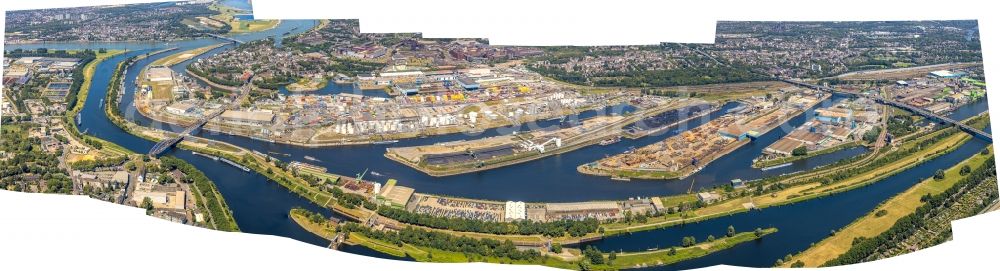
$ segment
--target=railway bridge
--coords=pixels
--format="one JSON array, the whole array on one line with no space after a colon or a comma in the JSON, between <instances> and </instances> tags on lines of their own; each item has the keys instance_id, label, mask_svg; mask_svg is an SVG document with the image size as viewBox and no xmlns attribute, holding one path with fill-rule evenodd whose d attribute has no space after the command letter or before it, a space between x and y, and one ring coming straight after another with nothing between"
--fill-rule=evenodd
<instances>
[{"instance_id":1,"label":"railway bridge","mask_svg":"<svg viewBox=\"0 0 1000 271\"><path fill-rule=\"evenodd\" d=\"M240 101L249 94L251 87L250 80L247 80L245 84L239 88L239 94L229 106L221 108L201 118L196 122L188 126L181 132L176 135L177 136L167 138L160 141L151 148L147 155L155 157L168 150L180 142L186 137L191 135L196 130L204 126L210 120L220 115L225 111L229 109L236 109L240 106Z\"/></svg>"},{"instance_id":2,"label":"railway bridge","mask_svg":"<svg viewBox=\"0 0 1000 271\"><path fill-rule=\"evenodd\" d=\"M831 93L869 98L879 103L888 105L902 109L935 121L949 124L957 127L963 131L986 140L992 141L992 136L988 133L957 120L952 119L946 116L934 113L927 110L894 100L886 99L876 95L866 95L858 92L839 90L831 87L823 86L785 78L777 78L780 80L787 83L803 87L826 91Z\"/></svg>"},{"instance_id":3,"label":"railway bridge","mask_svg":"<svg viewBox=\"0 0 1000 271\"><path fill-rule=\"evenodd\" d=\"M210 33L206 33L205 35L219 39L225 40L232 43L237 44L242 44L245 42L241 40L240 40L230 37L222 35Z\"/></svg>"}]
</instances>

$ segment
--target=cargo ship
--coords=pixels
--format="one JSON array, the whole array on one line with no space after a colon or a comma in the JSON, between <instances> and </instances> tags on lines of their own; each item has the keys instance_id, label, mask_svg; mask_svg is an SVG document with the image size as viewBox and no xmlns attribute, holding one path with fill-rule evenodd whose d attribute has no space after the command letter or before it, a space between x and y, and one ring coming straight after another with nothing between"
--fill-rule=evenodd
<instances>
[{"instance_id":1,"label":"cargo ship","mask_svg":"<svg viewBox=\"0 0 1000 271\"><path fill-rule=\"evenodd\" d=\"M607 138L603 140L601 140L598 144L602 146L605 146L617 143L621 141L621 136L617 136L615 137Z\"/></svg>"},{"instance_id":2,"label":"cargo ship","mask_svg":"<svg viewBox=\"0 0 1000 271\"><path fill-rule=\"evenodd\" d=\"M631 181L631 179L627 177L619 176L613 176L609 179L616 181Z\"/></svg>"}]
</instances>

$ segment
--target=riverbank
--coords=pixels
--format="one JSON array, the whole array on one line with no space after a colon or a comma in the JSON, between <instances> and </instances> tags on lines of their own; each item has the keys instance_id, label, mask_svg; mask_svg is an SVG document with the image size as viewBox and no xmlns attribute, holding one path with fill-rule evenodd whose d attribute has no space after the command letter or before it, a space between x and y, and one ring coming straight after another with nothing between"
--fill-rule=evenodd
<instances>
[{"instance_id":1,"label":"riverbank","mask_svg":"<svg viewBox=\"0 0 1000 271\"><path fill-rule=\"evenodd\" d=\"M97 66L105 60L125 52L124 50L109 50L104 53L97 53L94 59L85 64L82 70L83 81L75 93L75 98L76 102L72 108L67 111L63 119L64 124L68 129L70 135L75 140L79 142L98 142L100 146L97 149L109 151L121 155L129 153L127 149L120 146L112 142L80 132L75 118L81 114L89 94L93 79Z\"/></svg>"},{"instance_id":2,"label":"riverbank","mask_svg":"<svg viewBox=\"0 0 1000 271\"><path fill-rule=\"evenodd\" d=\"M700 171L707 165L719 158L739 149L756 137L767 133L830 98L832 94L826 93L816 94L812 97L807 93L801 93L797 100L809 99L798 107L777 107L751 115L729 114L686 132L646 146L578 166L577 171L584 174L610 177L617 180L646 179L663 179L670 180L686 178Z\"/></svg>"},{"instance_id":3,"label":"riverbank","mask_svg":"<svg viewBox=\"0 0 1000 271\"><path fill-rule=\"evenodd\" d=\"M399 257L408 257L421 262L480 262L514 264L525 264L540 265L565 269L579 269L584 265L593 270L612 270L663 266L698 258L733 247L740 244L760 239L777 232L776 227L747 232L733 233L733 236L707 237L704 242L694 243L684 246L637 252L599 252L595 255L576 248L559 247L559 251L551 251L548 247L539 252L540 257L533 260L515 259L464 252L451 251L410 244L405 242L393 244L386 240L366 235L361 232L349 232L346 243L352 245L360 245L380 252Z\"/></svg>"},{"instance_id":4,"label":"riverbank","mask_svg":"<svg viewBox=\"0 0 1000 271\"><path fill-rule=\"evenodd\" d=\"M669 104L669 105L633 114L626 117L618 116L598 116L585 120L579 125L554 131L533 131L509 136L505 135L466 141L458 141L438 143L433 145L415 146L387 149L384 157L415 169L431 176L439 177L463 174L488 170L522 163L574 151L586 147L591 146L609 138L620 136L624 127L635 123L647 117L656 115L666 111L686 106L686 104ZM509 146L512 150L511 154L492 157L485 159L477 157L460 162L450 162L442 164L430 164L422 158L427 156L449 154L440 151L434 152L428 149L443 149L450 145L450 153L457 154L467 153L471 150ZM515 150L519 144L523 149L528 141L533 145L524 150ZM553 146L550 141L557 142Z\"/></svg>"},{"instance_id":5,"label":"riverbank","mask_svg":"<svg viewBox=\"0 0 1000 271\"><path fill-rule=\"evenodd\" d=\"M295 82L284 87L290 92L307 92L316 91L323 88L328 84L329 80L322 78L302 78Z\"/></svg>"},{"instance_id":6,"label":"riverbank","mask_svg":"<svg viewBox=\"0 0 1000 271\"><path fill-rule=\"evenodd\" d=\"M605 236L648 230L696 222L752 210L785 205L835 194L855 189L881 180L907 169L915 167L938 156L945 154L956 149L973 137L954 128L945 128L905 143L896 150L880 154L878 159L872 160L861 165L852 167L853 171L833 171L832 176L812 177L806 182L796 181L795 175L786 176L780 180L774 180L773 183L789 182L794 184L778 186L779 189L744 197L739 197L712 204L705 207L686 212L680 212L664 216L652 217L645 223L633 225L629 223L612 223L603 225ZM974 121L985 119L981 116L970 119ZM832 177L838 181L825 181Z\"/></svg>"},{"instance_id":7,"label":"riverbank","mask_svg":"<svg viewBox=\"0 0 1000 271\"><path fill-rule=\"evenodd\" d=\"M318 198L322 199L321 194L306 193L302 196L314 201ZM300 192L298 193L308 192L309 188L304 188L300 189L293 186L288 186L289 189L293 191ZM333 199L329 197L325 197L326 202L317 202L324 206L330 206L326 204ZM282 179L275 178L277 177L272 174L266 174L270 179L278 181ZM563 240L567 243L574 241L571 239L567 240ZM289 184L285 181L280 181L280 183L285 184ZM233 161L240 161L242 160L234 158ZM263 171L262 175L267 172L263 170L258 171ZM295 180L294 176L291 176L292 179ZM709 218L707 217L703 216L700 218ZM510 238L508 237L500 237L503 238ZM182 143L182 146L186 145ZM338 206L334 206L335 209ZM261 160L257 162L262 162ZM459 234L464 234L463 232ZM343 211L342 209L339 211ZM255 167L250 167L253 168ZM303 186L306 187L308 186Z\"/></svg>"},{"instance_id":8,"label":"riverbank","mask_svg":"<svg viewBox=\"0 0 1000 271\"><path fill-rule=\"evenodd\" d=\"M683 261L690 260L727 249L746 242L762 239L764 236L778 232L777 228L768 228L757 231L736 233L732 236L724 236L713 240L709 240L687 247L671 247L673 248L641 252L621 253L617 253L615 259L610 261L609 265L617 269L644 268L655 266L666 266ZM611 255L606 253L606 258Z\"/></svg>"},{"instance_id":9,"label":"riverbank","mask_svg":"<svg viewBox=\"0 0 1000 271\"><path fill-rule=\"evenodd\" d=\"M466 125L454 125L445 127L429 128L419 132L413 132L351 136L339 136L335 139L321 139L324 133L331 133L334 127L330 126L309 128L305 129L317 129L316 133L306 141L300 141L283 138L266 138L258 134L259 127L225 125L210 121L200 129L224 134L238 136L272 143L311 148L366 145L389 143L400 140L423 138L435 136L458 134L480 134L487 130L509 127L516 129L527 123L575 115L584 112L601 110L623 104L623 97L614 97L611 101L577 110L565 110L551 114L526 117L515 123L506 120L481 123L475 127ZM177 120L159 118L143 113L147 118L167 124L176 125L184 125ZM204 79L188 71L195 78Z\"/></svg>"},{"instance_id":10,"label":"riverbank","mask_svg":"<svg viewBox=\"0 0 1000 271\"><path fill-rule=\"evenodd\" d=\"M806 155L790 156L775 159L761 160L755 160L752 165L753 168L767 168L786 164L810 158L821 155L832 153L846 149L857 147L862 145L860 142L856 141L838 145L833 147L817 151L807 153Z\"/></svg>"},{"instance_id":11,"label":"riverbank","mask_svg":"<svg viewBox=\"0 0 1000 271\"><path fill-rule=\"evenodd\" d=\"M887 230L901 218L915 212L917 208L923 205L926 195L937 195L949 189L964 177L966 173L962 173L962 168L967 167L973 169L981 167L993 154L991 144L986 154L980 153L957 164L946 170L943 179L928 178L899 194L888 199L864 216L856 220L847 226L837 231L835 235L825 239L806 250L794 256L791 261L786 261L785 266L790 266L796 262L801 262L804 267L818 267L827 262L848 251L852 246L856 238L871 238Z\"/></svg>"},{"instance_id":12,"label":"riverbank","mask_svg":"<svg viewBox=\"0 0 1000 271\"><path fill-rule=\"evenodd\" d=\"M681 171L666 171L655 169L618 169L607 167L597 166L596 162L577 166L577 172L585 174L599 176L605 176L625 181L629 181L634 178L648 180L680 180L692 175L700 171L702 167L696 167L690 166ZM726 145L724 148L708 156L704 157L703 161L708 161L708 163L718 158L726 155L750 143L751 139L738 140Z\"/></svg>"},{"instance_id":13,"label":"riverbank","mask_svg":"<svg viewBox=\"0 0 1000 271\"><path fill-rule=\"evenodd\" d=\"M286 186L291 190L314 202L320 203L321 206L330 206L325 203L329 203L332 197L325 197L320 193L310 193L310 187L302 183L303 187L291 186ZM291 175L283 175L280 177L287 177L290 179L284 179L276 178L279 176L272 174L266 174L268 171L259 168L251 167L257 170L269 178L284 185L292 185L288 180L295 180L299 179ZM258 163L264 164L263 158L258 158ZM328 200L325 202L316 202L320 199L324 199ZM229 160L237 161L241 161L241 159L234 159ZM509 236L499 237L502 238L510 238ZM362 210L357 210L363 213L365 212ZM185 145L183 142L182 147ZM270 169L273 167L267 167ZM335 209L338 206L334 206ZM458 234L464 234L463 232Z\"/></svg>"},{"instance_id":14,"label":"riverbank","mask_svg":"<svg viewBox=\"0 0 1000 271\"><path fill-rule=\"evenodd\" d=\"M213 182L204 173L185 161L181 159L173 157L162 157L160 160L162 164L166 164L173 168L182 172L191 179L196 205L201 212L208 215L207 223L214 229L224 231L236 232L240 231L239 227L234 218L231 210Z\"/></svg>"},{"instance_id":15,"label":"riverbank","mask_svg":"<svg viewBox=\"0 0 1000 271\"><path fill-rule=\"evenodd\" d=\"M333 240L337 233L337 224L320 215L301 208L296 208L289 211L289 217L298 225L309 232L328 240Z\"/></svg>"},{"instance_id":16,"label":"riverbank","mask_svg":"<svg viewBox=\"0 0 1000 271\"><path fill-rule=\"evenodd\" d=\"M306 205L297 201L287 201L277 202L268 200L267 203L259 199L266 198L262 196L255 197L246 201L259 201L265 203L250 207L244 207L239 213L244 217L240 222L251 224L257 223L262 225L258 227L257 233L274 234L286 236L300 240L306 240L311 243L317 243L312 241L312 239L304 238L295 231L289 231L281 227L292 222L286 219L280 219L282 216L260 211L264 208L259 205L280 206L275 208L286 208L289 206L302 205ZM351 168L352 165L343 162L339 160L329 159L321 155L315 154L316 153L331 152L340 155L348 156L352 159L361 160L367 163L373 163L378 160L371 160L364 156L356 156L355 153L350 153L347 149L349 148L343 148L336 150L313 150L316 152L303 152L304 154L318 157L326 162L325 166L335 167L342 170L338 173L347 174L353 174L354 168ZM248 191L237 188L229 188L229 190L224 190L228 195L233 196L234 194L237 199L242 198L242 195L267 195L267 199L275 198L274 194L290 195L289 191L280 191L285 190L257 178L242 177L235 186L248 186L263 183L259 186L265 186L270 189L269 193L260 194L256 193L248 193ZM294 148L286 148L283 146L275 146L267 144L262 144L258 145L254 144L250 145L246 145L237 139L229 140L224 137L210 137L214 139L228 142L245 147L248 150L258 150L262 152L271 153L268 151L273 151L285 153L292 153L288 159L301 159L301 153L296 153ZM200 161L206 159L194 158L185 158L190 160L193 162L199 162L198 165L203 167L203 169L210 169L213 167L223 168L227 170L220 170L223 176L227 177L232 176L238 176L234 172L226 171L232 169L225 165L219 166L219 165L211 163L211 161ZM465 179L442 179L434 181L440 181L441 185L439 186L451 186ZM580 184L570 184L581 188L589 186L590 187L595 187L594 185L590 185L589 179L580 178L580 180L574 180L580 182ZM398 172L390 172L380 169L378 170L386 174L387 177L399 178ZM493 178L497 175L484 175L483 180L509 180L511 179L497 178ZM505 195L498 193L493 194L501 196L494 196L494 199L514 199L514 198L508 195ZM650 191L663 194L671 193L674 191L661 189L650 189ZM433 190L435 186L416 186L424 190ZM625 189L618 191L611 191L610 188L606 195L611 195L611 193L624 191ZM706 169L706 173L713 173L717 171L711 170ZM674 232L679 227L665 231ZM203 142L196 139L192 143L201 143ZM517 178L517 175L509 175L504 177L510 177ZM605 150L602 148L594 148L594 152L598 152L595 150ZM530 197L530 193L522 193L526 197ZM703 234L695 235L700 238L706 236ZM755 246L757 244L749 244L743 247ZM698 180L699 185L706 183L700 180ZM574 191L574 193L588 193L581 190L581 192ZM773 262L774 257L769 257L769 261ZM287 214L287 209L285 209L281 214ZM734 253L738 258L742 252L739 253ZM540 176L539 179L548 178L545 176ZM298 195L300 194L290 189L294 194ZM261 218L248 218L253 216L258 216ZM190 157L190 156L186 152L182 154ZM731 163L723 163L728 167ZM525 187L518 185L510 185L517 187ZM677 240L677 238L669 238L669 240ZM729 253L720 253L719 255L726 255ZM600 195L597 193L590 193L593 195ZM409 178L409 176L403 175L404 178ZM290 205L286 202L295 202ZM127 146L129 143L121 143ZM253 192L264 192L259 190L258 190ZM738 247L736 251L742 251ZM298 228L292 227L296 230L300 230ZM566 159L565 156L559 159ZM236 203L233 205L238 205L241 203ZM787 214L790 216L795 216L792 214ZM98 129L91 128L91 130L96 130ZM435 257L439 257L438 256L435 252ZM439 193L448 193L447 191ZM273 219L278 216L279 219ZM635 242L639 244L644 242ZM626 186L622 183L622 187ZM637 187L633 185L629 187ZM554 190L553 194L557 194ZM790 232L794 234L798 232ZM748 160L740 160L743 161L750 161ZM236 172L241 174L243 172ZM820 238L813 238L817 240ZM647 244L652 240L646 242ZM375 167L379 166L371 165Z\"/></svg>"},{"instance_id":17,"label":"riverbank","mask_svg":"<svg viewBox=\"0 0 1000 271\"><path fill-rule=\"evenodd\" d=\"M176 167L187 176L191 177L196 207L210 217L205 225L217 230L230 231L240 231L225 200L214 184L201 172L185 161L180 159L167 157L160 160ZM84 82L78 94L79 101L74 111L82 110L88 98L90 87L93 83L93 78L97 66L105 60L123 53L123 49L101 55L96 60L85 67ZM110 90L120 88L122 84L115 84L121 76L127 67L127 62L164 52L172 49L163 50L133 57L120 63L116 67L113 78L106 87L109 89L104 97L106 111L116 107L106 105L117 101L116 92ZM127 156L132 156L137 154L129 150L110 142L104 143L103 139L98 139L104 147L113 147L114 151ZM69 122L70 126L74 131L78 129L75 122Z\"/></svg>"},{"instance_id":18,"label":"riverbank","mask_svg":"<svg viewBox=\"0 0 1000 271\"><path fill-rule=\"evenodd\" d=\"M722 109L722 106L718 105L713 105L711 109L704 112L705 113L694 115L684 119L679 120L670 124L659 127L654 129L648 130L644 130L637 133L627 132L623 133L625 138L633 140L648 136L654 134L659 133L671 128L676 127L681 124L690 122L690 121L708 116ZM645 117L651 117L656 115L652 114ZM638 120L641 121L642 119Z\"/></svg>"},{"instance_id":19,"label":"riverbank","mask_svg":"<svg viewBox=\"0 0 1000 271\"><path fill-rule=\"evenodd\" d=\"M206 84L212 87L232 92L238 91L238 87L219 84L197 74L188 69L185 69L185 72L187 75L197 79Z\"/></svg>"},{"instance_id":20,"label":"riverbank","mask_svg":"<svg viewBox=\"0 0 1000 271\"><path fill-rule=\"evenodd\" d=\"M197 57L214 49L227 45L226 43L218 43L220 44L211 45L190 50L180 52L163 58L158 59L150 64L149 66L164 66L168 67L173 66L177 64L191 59Z\"/></svg>"}]
</instances>

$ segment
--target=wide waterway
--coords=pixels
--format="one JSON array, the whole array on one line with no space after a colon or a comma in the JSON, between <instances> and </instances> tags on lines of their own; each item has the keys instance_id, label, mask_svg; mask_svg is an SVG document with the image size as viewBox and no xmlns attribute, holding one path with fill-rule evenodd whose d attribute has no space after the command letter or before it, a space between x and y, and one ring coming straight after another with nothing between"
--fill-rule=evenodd
<instances>
[{"instance_id":1,"label":"wide waterway","mask_svg":"<svg viewBox=\"0 0 1000 271\"><path fill-rule=\"evenodd\" d=\"M783 206L772 207L675 227L611 237L591 244L605 251L613 250L640 251L650 248L680 246L683 236L693 236L702 241L709 235L725 236L727 227L731 225L739 231L751 231L756 228L776 227L779 231L757 241L744 243L729 249L666 267L658 267L649 269L690 269L722 264L742 266L769 267L779 258L807 249L812 244L828 237L831 231L840 229L869 212L888 198L904 191L917 183L934 175L936 170L950 167L978 153L990 143L975 137L956 150L928 161L923 165L905 171L864 187L820 198Z\"/></svg>"},{"instance_id":2,"label":"wide waterway","mask_svg":"<svg viewBox=\"0 0 1000 271\"><path fill-rule=\"evenodd\" d=\"M850 149L797 162L788 167L766 171L750 168L751 161L767 146L810 118L813 114L808 112L765 134L753 142L711 163L699 173L680 181L647 181L615 182L607 178L578 174L575 166L658 141L716 118L736 104L730 104L720 111L657 135L606 146L591 146L576 151L489 171L438 178L432 177L385 159L382 155L386 147L421 145L464 139L471 139L510 133L514 128L491 129L476 135L458 134L403 140L393 145L381 145L311 148L269 143L238 136L201 132L199 136L228 142L257 151L288 154L275 156L286 161L304 161L306 155L317 158L334 173L350 175L369 169L382 175L373 180L398 179L399 184L416 188L418 192L498 200L553 201L574 201L677 194L687 192L693 183L695 188L724 184L733 178L752 179L808 169L864 153L862 148ZM932 174L935 169L948 167L980 150L987 143L975 138L953 152L867 187L805 202L725 217L694 224L613 237L593 244L605 250L633 251L679 244L682 236L694 236L702 240L709 234L723 235L728 224L742 232L758 227L778 227L780 231L758 242L751 242L701 258L681 263L670 268L690 268L722 264L753 266L769 266L779 257L801 250L870 210L878 203ZM182 150L172 150L171 154L192 163L216 183L233 212L237 223L244 232L284 236L324 247L328 242L299 228L286 214L293 207L303 207L331 216L331 211L319 207L255 173L249 173ZM115 67L126 58L164 48L176 47L187 50L220 42L212 38L166 43L107 43L10 45L7 49L40 47L66 49L129 48L130 52L106 60L98 66L82 116L80 130L118 144L138 153L146 153L154 144L124 132L107 119L100 105ZM136 115L131 105L135 78L141 68L156 59L171 54L165 53L148 58L129 68L122 106L129 118L144 125L167 129L177 129ZM313 26L313 21L285 20L275 29L258 33L235 36L239 40L251 40L301 32ZM956 119L963 119L987 110L984 99L961 108L951 115ZM548 120L516 128L522 130L558 126L559 120ZM586 118L599 114L626 111L619 105L608 110L583 112L576 118ZM342 250L367 255L384 256L362 247L345 246ZM204 57L226 50L232 46L224 46L200 57ZM819 107L832 106L832 101L824 101ZM192 61L187 61L174 68L179 70Z\"/></svg>"}]
</instances>

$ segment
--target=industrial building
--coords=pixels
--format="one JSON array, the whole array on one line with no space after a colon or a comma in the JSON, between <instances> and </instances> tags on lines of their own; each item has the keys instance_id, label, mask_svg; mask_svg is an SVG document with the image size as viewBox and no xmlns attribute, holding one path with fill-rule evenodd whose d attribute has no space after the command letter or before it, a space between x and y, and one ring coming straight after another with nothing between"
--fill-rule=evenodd
<instances>
[{"instance_id":1,"label":"industrial building","mask_svg":"<svg viewBox=\"0 0 1000 271\"><path fill-rule=\"evenodd\" d=\"M265 111L249 111L227 110L219 116L223 122L231 124L241 125L262 126L272 124L275 117L273 113Z\"/></svg>"},{"instance_id":2,"label":"industrial building","mask_svg":"<svg viewBox=\"0 0 1000 271\"><path fill-rule=\"evenodd\" d=\"M522 220L526 218L526 206L524 202L520 201L507 201L505 205L505 214L504 218L506 222L507 221Z\"/></svg>"}]
</instances>

